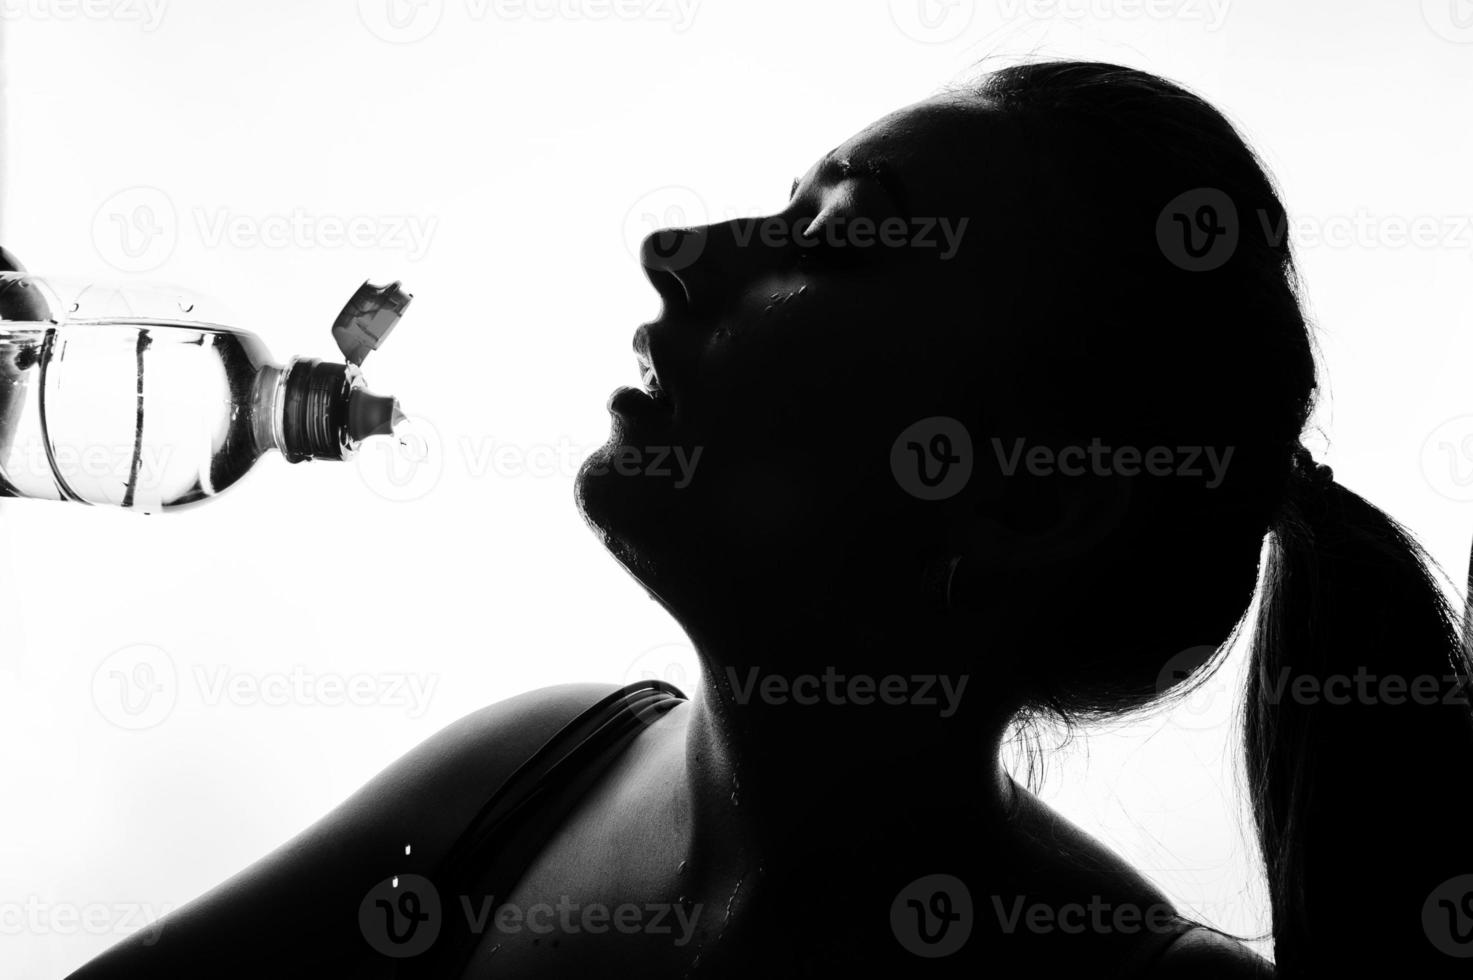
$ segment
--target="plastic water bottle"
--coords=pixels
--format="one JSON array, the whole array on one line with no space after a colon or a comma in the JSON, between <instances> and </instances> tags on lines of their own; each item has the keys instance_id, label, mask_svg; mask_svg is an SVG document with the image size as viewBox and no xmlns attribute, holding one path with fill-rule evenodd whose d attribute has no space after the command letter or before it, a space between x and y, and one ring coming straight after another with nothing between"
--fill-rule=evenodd
<instances>
[{"instance_id":1,"label":"plastic water bottle","mask_svg":"<svg viewBox=\"0 0 1473 980\"><path fill-rule=\"evenodd\" d=\"M158 303L162 290L97 287L72 288L25 273L0 273L0 495L112 505L152 514L209 500L238 482L265 453L276 450L291 462L349 459L365 438L390 434L404 417L395 399L370 393L359 367L395 326L412 297L396 283L382 287L364 283L331 329L344 361L295 358L278 365L255 334L193 319L194 302Z\"/></svg>"}]
</instances>

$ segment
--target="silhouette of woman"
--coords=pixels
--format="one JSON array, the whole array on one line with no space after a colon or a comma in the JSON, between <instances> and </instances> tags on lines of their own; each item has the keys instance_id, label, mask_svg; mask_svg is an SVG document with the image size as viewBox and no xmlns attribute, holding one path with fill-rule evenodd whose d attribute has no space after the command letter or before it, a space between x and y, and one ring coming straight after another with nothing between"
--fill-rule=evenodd
<instances>
[{"instance_id":1,"label":"silhouette of woman","mask_svg":"<svg viewBox=\"0 0 1473 980\"><path fill-rule=\"evenodd\" d=\"M1007 776L999 754L1020 719L1110 717L1190 689L1239 630L1252 638L1245 724L1248 782L1270 890L1278 976L1331 976L1354 964L1424 978L1466 970L1473 913L1457 878L1473 871L1465 835L1473 743L1467 648L1422 552L1399 526L1316 465L1299 443L1317 389L1312 341L1298 303L1282 205L1258 161L1222 115L1195 95L1152 75L1108 64L1053 62L1011 67L882 118L810 167L779 214L651 235L642 261L665 309L634 336L645 384L612 397L613 436L579 473L578 506L613 555L681 622L702 658L704 676L689 698L663 684L569 686L527 693L466 718L396 763L313 829L153 930L122 943L74 976L828 976L867 970L894 976L1259 977L1272 969L1238 941L1180 917L1150 882Z\"/></svg>"}]
</instances>

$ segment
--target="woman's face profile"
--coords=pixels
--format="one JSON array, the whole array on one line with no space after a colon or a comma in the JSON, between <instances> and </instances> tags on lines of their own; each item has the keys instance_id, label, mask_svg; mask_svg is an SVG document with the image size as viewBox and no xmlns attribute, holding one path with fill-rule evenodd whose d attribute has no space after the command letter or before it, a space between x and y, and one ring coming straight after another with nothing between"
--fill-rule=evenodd
<instances>
[{"instance_id":1,"label":"woman's face profile","mask_svg":"<svg viewBox=\"0 0 1473 980\"><path fill-rule=\"evenodd\" d=\"M902 430L924 418L962 414L973 391L960 381L975 372L976 334L986 328L988 294L983 222L990 156L998 151L976 137L982 109L950 99L933 99L887 115L831 151L794 181L786 208L770 216L654 233L643 243L642 262L664 305L660 317L637 330L634 344L651 390L622 388L610 399L611 439L585 463L578 480L579 507L616 556L660 598L678 604L682 578L695 570L708 588L812 574L813 563L868 562L917 545L904 514L913 500L890 472L891 447Z\"/></svg>"}]
</instances>

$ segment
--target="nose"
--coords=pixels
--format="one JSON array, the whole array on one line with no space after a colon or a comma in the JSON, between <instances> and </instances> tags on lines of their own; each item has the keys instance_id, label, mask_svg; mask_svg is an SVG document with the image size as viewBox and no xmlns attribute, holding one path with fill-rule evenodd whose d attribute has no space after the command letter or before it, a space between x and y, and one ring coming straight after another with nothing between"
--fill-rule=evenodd
<instances>
[{"instance_id":1,"label":"nose","mask_svg":"<svg viewBox=\"0 0 1473 980\"><path fill-rule=\"evenodd\" d=\"M696 278L693 268L702 258L709 240L709 226L662 229L649 235L643 240L640 250L640 261L649 280L669 309L688 310L695 305L693 286Z\"/></svg>"},{"instance_id":2,"label":"nose","mask_svg":"<svg viewBox=\"0 0 1473 980\"><path fill-rule=\"evenodd\" d=\"M740 289L744 280L761 274L763 270L780 260L781 244L756 233L760 219L739 218L718 224L664 229L647 236L641 245L640 259L647 276L664 301L668 311L699 314L717 312L724 301Z\"/></svg>"}]
</instances>

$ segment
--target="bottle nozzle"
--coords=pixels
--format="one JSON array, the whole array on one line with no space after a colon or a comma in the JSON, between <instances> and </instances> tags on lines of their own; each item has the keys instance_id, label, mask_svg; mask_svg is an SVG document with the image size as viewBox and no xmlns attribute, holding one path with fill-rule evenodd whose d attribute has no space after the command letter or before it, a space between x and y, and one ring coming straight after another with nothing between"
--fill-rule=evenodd
<instances>
[{"instance_id":1,"label":"bottle nozzle","mask_svg":"<svg viewBox=\"0 0 1473 980\"><path fill-rule=\"evenodd\" d=\"M390 435L406 418L396 397L375 395L364 388L355 388L349 397L347 426L349 436L357 442L372 436Z\"/></svg>"},{"instance_id":2,"label":"bottle nozzle","mask_svg":"<svg viewBox=\"0 0 1473 980\"><path fill-rule=\"evenodd\" d=\"M290 463L311 459L342 460L350 458L365 438L394 434L408 421L395 398L377 395L364 388L360 367L367 354L380 346L402 316L412 298L397 281L382 287L365 281L343 309L333 327L332 333L347 363L330 363L312 359L294 359L281 376L275 443Z\"/></svg>"}]
</instances>

